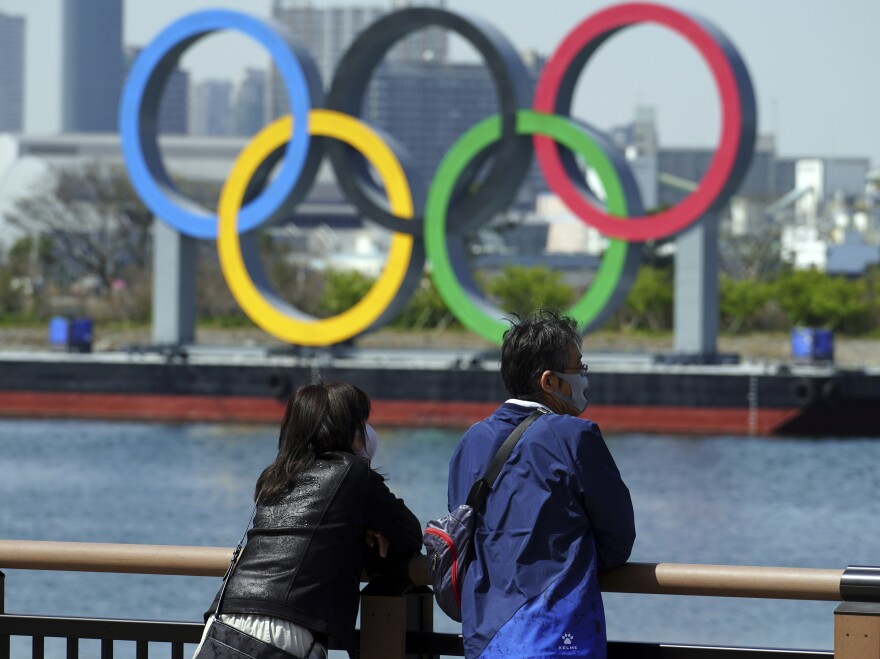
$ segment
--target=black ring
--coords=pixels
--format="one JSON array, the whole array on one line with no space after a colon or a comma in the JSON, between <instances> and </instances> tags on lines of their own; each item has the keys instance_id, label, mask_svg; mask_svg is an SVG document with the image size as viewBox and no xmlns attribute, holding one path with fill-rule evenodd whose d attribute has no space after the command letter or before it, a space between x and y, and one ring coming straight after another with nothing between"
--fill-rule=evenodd
<instances>
[{"instance_id":1,"label":"black ring","mask_svg":"<svg viewBox=\"0 0 880 659\"><path fill-rule=\"evenodd\" d=\"M497 29L479 19L433 7L405 8L384 17L364 30L355 40L339 62L326 101L326 108L354 116L360 116L363 101L371 75L393 44L410 33L431 26L438 26L455 32L468 41L483 57L494 81L501 108L502 137L485 180L472 192L467 189L477 176L477 170L471 172L471 179L460 188L463 192L451 204L447 224L455 233L482 224L491 218L492 199L509 194L513 196L530 168L532 141L516 135L516 111L531 106L531 82L525 65L513 46ZM330 143L327 148L338 182L350 201L366 215L386 228L403 233L414 234L422 231L424 199L417 196L418 188L414 191L417 212L413 220L403 220L390 213L383 194L372 180L363 157L341 144Z\"/></svg>"}]
</instances>

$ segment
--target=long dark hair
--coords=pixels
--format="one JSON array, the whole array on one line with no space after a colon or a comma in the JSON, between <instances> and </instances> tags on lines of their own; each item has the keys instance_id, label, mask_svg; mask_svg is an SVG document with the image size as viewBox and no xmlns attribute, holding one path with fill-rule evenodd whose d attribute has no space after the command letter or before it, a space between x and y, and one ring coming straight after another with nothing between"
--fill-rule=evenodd
<instances>
[{"instance_id":1,"label":"long dark hair","mask_svg":"<svg viewBox=\"0 0 880 659\"><path fill-rule=\"evenodd\" d=\"M361 389L346 382L310 384L299 388L288 401L280 431L278 456L262 473L257 481L254 495L256 502L268 503L289 491L293 485L296 476L312 465L317 455L333 451L351 452L351 446L357 431L363 432L370 413L370 399Z\"/></svg>"}]
</instances>

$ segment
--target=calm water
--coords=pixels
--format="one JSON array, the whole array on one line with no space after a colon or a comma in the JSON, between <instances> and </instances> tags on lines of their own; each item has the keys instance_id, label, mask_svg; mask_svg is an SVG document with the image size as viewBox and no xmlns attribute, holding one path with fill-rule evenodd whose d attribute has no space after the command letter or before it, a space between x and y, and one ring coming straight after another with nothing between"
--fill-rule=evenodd
<instances>
[{"instance_id":1,"label":"calm water","mask_svg":"<svg viewBox=\"0 0 880 659\"><path fill-rule=\"evenodd\" d=\"M820 440L620 435L606 438L634 498L638 535L632 560L641 561L840 568L857 564L880 565L880 440ZM257 475L275 454L277 430L266 426L174 425L80 422L0 421L0 538L123 543L232 546L240 536L250 511L250 495ZM608 594L605 599L611 639L825 649L833 647L833 603L797 602ZM6 583L7 612L198 621L221 581L217 578L144 576L9 570ZM375 463L423 523L445 511L446 466L459 434L426 429L380 431L382 442ZM457 626L437 612L435 627L442 631L457 631ZM83 657L92 654L84 644Z\"/></svg>"}]
</instances>

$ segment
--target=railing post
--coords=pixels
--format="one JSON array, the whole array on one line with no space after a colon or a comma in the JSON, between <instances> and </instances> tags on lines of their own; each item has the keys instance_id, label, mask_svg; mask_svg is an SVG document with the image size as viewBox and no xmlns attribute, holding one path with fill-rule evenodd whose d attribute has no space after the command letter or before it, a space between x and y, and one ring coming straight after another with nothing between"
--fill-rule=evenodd
<instances>
[{"instance_id":1,"label":"railing post","mask_svg":"<svg viewBox=\"0 0 880 659\"><path fill-rule=\"evenodd\" d=\"M7 634L0 634L0 659L10 659L10 636ZM5 614L5 574L0 570L0 615Z\"/></svg>"},{"instance_id":2,"label":"railing post","mask_svg":"<svg viewBox=\"0 0 880 659\"><path fill-rule=\"evenodd\" d=\"M360 659L406 659L421 655L406 655L406 631L433 631L433 596L429 588L421 587L414 587L406 580L379 577L371 580L361 593Z\"/></svg>"},{"instance_id":3,"label":"railing post","mask_svg":"<svg viewBox=\"0 0 880 659\"><path fill-rule=\"evenodd\" d=\"M432 589L425 586L411 587L406 597L407 601L407 631L433 632L434 597ZM421 659L439 659L439 655L407 655L411 657L417 657Z\"/></svg>"},{"instance_id":4,"label":"railing post","mask_svg":"<svg viewBox=\"0 0 880 659\"><path fill-rule=\"evenodd\" d=\"M843 601L835 611L834 659L880 659L880 567L859 567L851 566L846 569L841 577L840 590Z\"/></svg>"}]
</instances>

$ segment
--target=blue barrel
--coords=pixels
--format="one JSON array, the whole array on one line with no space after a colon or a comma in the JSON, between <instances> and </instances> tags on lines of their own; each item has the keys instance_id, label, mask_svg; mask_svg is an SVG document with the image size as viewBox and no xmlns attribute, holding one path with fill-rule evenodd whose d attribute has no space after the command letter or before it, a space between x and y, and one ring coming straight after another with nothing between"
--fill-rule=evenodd
<instances>
[{"instance_id":1,"label":"blue barrel","mask_svg":"<svg viewBox=\"0 0 880 659\"><path fill-rule=\"evenodd\" d=\"M796 327L791 330L791 349L793 361L812 361L814 332L813 328L803 327Z\"/></svg>"},{"instance_id":2,"label":"blue barrel","mask_svg":"<svg viewBox=\"0 0 880 659\"><path fill-rule=\"evenodd\" d=\"M54 347L63 348L67 349L70 329L70 322L68 318L61 316L54 316L49 320L48 334L49 344Z\"/></svg>"},{"instance_id":3,"label":"blue barrel","mask_svg":"<svg viewBox=\"0 0 880 659\"><path fill-rule=\"evenodd\" d=\"M791 348L793 360L805 362L834 361L834 336L832 330L806 327L798 327L791 330Z\"/></svg>"},{"instance_id":4,"label":"blue barrel","mask_svg":"<svg viewBox=\"0 0 880 659\"><path fill-rule=\"evenodd\" d=\"M69 341L68 344L70 349L86 352L91 350L93 335L93 322L91 318L83 317L73 319L70 325Z\"/></svg>"},{"instance_id":5,"label":"blue barrel","mask_svg":"<svg viewBox=\"0 0 880 659\"><path fill-rule=\"evenodd\" d=\"M815 329L813 339L813 359L817 361L834 361L834 335L832 330L824 329Z\"/></svg>"}]
</instances>

